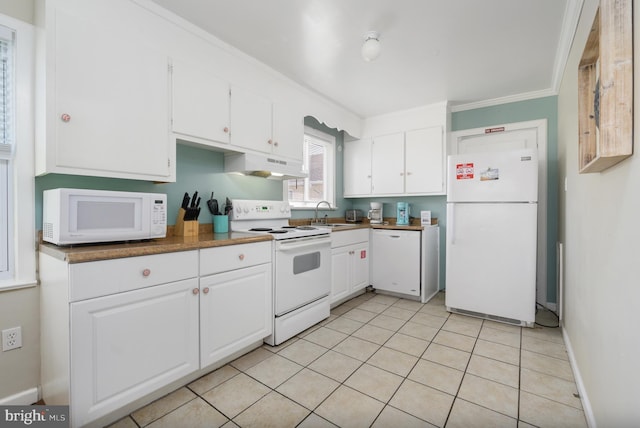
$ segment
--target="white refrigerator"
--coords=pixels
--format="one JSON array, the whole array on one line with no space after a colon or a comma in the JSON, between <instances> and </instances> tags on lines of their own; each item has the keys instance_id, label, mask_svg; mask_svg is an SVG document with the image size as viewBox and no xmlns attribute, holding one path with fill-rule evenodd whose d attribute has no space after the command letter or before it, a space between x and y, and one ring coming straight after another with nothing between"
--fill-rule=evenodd
<instances>
[{"instance_id":1,"label":"white refrigerator","mask_svg":"<svg viewBox=\"0 0 640 428\"><path fill-rule=\"evenodd\" d=\"M537 150L532 149L521 149L512 151L451 155L448 159L448 179L446 241L446 285L445 304L448 311L524 326L533 326L535 321L536 295L538 170Z\"/></svg>"}]
</instances>

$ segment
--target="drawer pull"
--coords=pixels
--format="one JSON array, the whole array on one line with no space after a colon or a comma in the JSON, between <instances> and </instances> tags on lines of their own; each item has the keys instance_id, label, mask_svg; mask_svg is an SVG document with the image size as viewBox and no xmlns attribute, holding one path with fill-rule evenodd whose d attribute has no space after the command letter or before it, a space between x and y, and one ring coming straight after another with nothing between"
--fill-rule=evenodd
<instances>
[{"instance_id":1,"label":"drawer pull","mask_svg":"<svg viewBox=\"0 0 640 428\"><path fill-rule=\"evenodd\" d=\"M209 287L204 287L206 288L202 288L204 289L202 290L204 294L208 294L209 290Z\"/></svg>"},{"instance_id":2,"label":"drawer pull","mask_svg":"<svg viewBox=\"0 0 640 428\"><path fill-rule=\"evenodd\" d=\"M194 288L192 291L193 294L195 295L199 294L199 290L198 288Z\"/></svg>"},{"instance_id":3,"label":"drawer pull","mask_svg":"<svg viewBox=\"0 0 640 428\"><path fill-rule=\"evenodd\" d=\"M243 261L245 257L245 255L243 254L241 254L237 257L239 257L239 260Z\"/></svg>"},{"instance_id":4,"label":"drawer pull","mask_svg":"<svg viewBox=\"0 0 640 428\"><path fill-rule=\"evenodd\" d=\"M149 277L151 273L150 269L144 269L142 272L143 277Z\"/></svg>"}]
</instances>

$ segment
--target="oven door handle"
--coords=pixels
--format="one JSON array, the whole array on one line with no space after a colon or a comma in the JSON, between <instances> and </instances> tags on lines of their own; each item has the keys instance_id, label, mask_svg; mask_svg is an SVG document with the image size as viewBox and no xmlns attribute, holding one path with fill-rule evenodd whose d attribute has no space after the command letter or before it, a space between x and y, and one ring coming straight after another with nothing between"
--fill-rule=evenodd
<instances>
[{"instance_id":1,"label":"oven door handle","mask_svg":"<svg viewBox=\"0 0 640 428\"><path fill-rule=\"evenodd\" d=\"M331 237L323 238L317 238L309 238L307 239L303 238L292 240L292 242L277 242L277 249L284 252L297 250L303 248L307 249L326 245L330 245L331 241Z\"/></svg>"}]
</instances>

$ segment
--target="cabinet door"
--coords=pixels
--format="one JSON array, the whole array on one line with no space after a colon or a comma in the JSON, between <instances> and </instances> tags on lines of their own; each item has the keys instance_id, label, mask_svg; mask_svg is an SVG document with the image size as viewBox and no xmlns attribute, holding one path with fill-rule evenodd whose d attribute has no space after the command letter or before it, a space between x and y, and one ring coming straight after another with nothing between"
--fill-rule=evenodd
<instances>
[{"instance_id":1,"label":"cabinet door","mask_svg":"<svg viewBox=\"0 0 640 428\"><path fill-rule=\"evenodd\" d=\"M294 159L299 161L303 160L304 122L303 116L295 109L291 106L281 103L273 106L273 153L285 157Z\"/></svg>"},{"instance_id":2,"label":"cabinet door","mask_svg":"<svg viewBox=\"0 0 640 428\"><path fill-rule=\"evenodd\" d=\"M229 143L229 83L214 76L210 71L201 69L179 62L174 61L172 65L172 128L173 132L185 135L223 143Z\"/></svg>"},{"instance_id":3,"label":"cabinet door","mask_svg":"<svg viewBox=\"0 0 640 428\"><path fill-rule=\"evenodd\" d=\"M206 367L270 335L273 330L271 263L251 267L209 276L200 279L200 303L201 367Z\"/></svg>"},{"instance_id":4,"label":"cabinet door","mask_svg":"<svg viewBox=\"0 0 640 428\"><path fill-rule=\"evenodd\" d=\"M387 195L400 194L404 193L404 133L398 133L378 137L374 137L372 148L372 194L377 195Z\"/></svg>"},{"instance_id":5,"label":"cabinet door","mask_svg":"<svg viewBox=\"0 0 640 428\"><path fill-rule=\"evenodd\" d=\"M361 243L353 246L351 250L351 282L350 287L352 292L365 288L370 284L369 277L369 261L370 255L368 242L366 243Z\"/></svg>"},{"instance_id":6,"label":"cabinet door","mask_svg":"<svg viewBox=\"0 0 640 428\"><path fill-rule=\"evenodd\" d=\"M71 416L74 426L81 426L194 371L199 368L198 337L198 312L197 279L193 279L77 302L70 305L71 341L70 345L71 361Z\"/></svg>"},{"instance_id":7,"label":"cabinet door","mask_svg":"<svg viewBox=\"0 0 640 428\"><path fill-rule=\"evenodd\" d=\"M350 291L350 264L351 260L350 251L350 247L343 247L332 250L331 266L332 272L331 295L331 303L333 303L340 300L348 295Z\"/></svg>"},{"instance_id":8,"label":"cabinet door","mask_svg":"<svg viewBox=\"0 0 640 428\"><path fill-rule=\"evenodd\" d=\"M371 148L372 144L370 139L345 142L344 147L343 179L344 185L344 197L371 195Z\"/></svg>"},{"instance_id":9,"label":"cabinet door","mask_svg":"<svg viewBox=\"0 0 640 428\"><path fill-rule=\"evenodd\" d=\"M73 173L125 178L169 180L175 170L172 160L175 156L175 142L171 143L168 132L169 126L168 60L165 55L130 39L119 38L117 29L103 26L99 23L84 21L56 9L54 64L55 68L55 88L52 96L56 103L48 113L52 116L49 123L55 130L54 141L47 141L47 151L51 151L48 172Z\"/></svg>"},{"instance_id":10,"label":"cabinet door","mask_svg":"<svg viewBox=\"0 0 640 428\"><path fill-rule=\"evenodd\" d=\"M271 153L272 149L272 105L271 101L259 95L240 87L232 86L231 90L230 107L230 118L231 128L230 143L233 145L267 153Z\"/></svg>"},{"instance_id":11,"label":"cabinet door","mask_svg":"<svg viewBox=\"0 0 640 428\"><path fill-rule=\"evenodd\" d=\"M419 194L442 193L444 184L444 144L442 127L431 127L407 132L405 138L406 179L405 186L405 192L408 194Z\"/></svg>"}]
</instances>

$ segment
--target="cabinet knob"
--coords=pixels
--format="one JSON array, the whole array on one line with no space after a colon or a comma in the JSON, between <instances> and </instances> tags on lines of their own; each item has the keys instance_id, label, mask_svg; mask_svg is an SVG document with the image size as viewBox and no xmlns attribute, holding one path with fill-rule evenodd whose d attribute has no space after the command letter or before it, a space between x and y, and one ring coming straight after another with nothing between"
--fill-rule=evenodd
<instances>
[{"instance_id":1,"label":"cabinet knob","mask_svg":"<svg viewBox=\"0 0 640 428\"><path fill-rule=\"evenodd\" d=\"M273 144L273 141L270 139L267 141L269 145Z\"/></svg>"},{"instance_id":2,"label":"cabinet knob","mask_svg":"<svg viewBox=\"0 0 640 428\"><path fill-rule=\"evenodd\" d=\"M65 113L61 115L61 120L66 123L70 121L71 120L71 116L70 115Z\"/></svg>"},{"instance_id":3,"label":"cabinet knob","mask_svg":"<svg viewBox=\"0 0 640 428\"><path fill-rule=\"evenodd\" d=\"M277 147L278 146L278 142L276 141L274 141L273 145Z\"/></svg>"},{"instance_id":4,"label":"cabinet knob","mask_svg":"<svg viewBox=\"0 0 640 428\"><path fill-rule=\"evenodd\" d=\"M400 176L404 176L404 173L400 173Z\"/></svg>"},{"instance_id":5,"label":"cabinet knob","mask_svg":"<svg viewBox=\"0 0 640 428\"><path fill-rule=\"evenodd\" d=\"M209 287L204 287L206 288L202 288L204 289L202 290L204 294L208 294L209 292Z\"/></svg>"},{"instance_id":6,"label":"cabinet knob","mask_svg":"<svg viewBox=\"0 0 640 428\"><path fill-rule=\"evenodd\" d=\"M194 288L192 291L193 294L195 295L199 294L199 290L198 288Z\"/></svg>"},{"instance_id":7,"label":"cabinet knob","mask_svg":"<svg viewBox=\"0 0 640 428\"><path fill-rule=\"evenodd\" d=\"M229 129L228 127L224 127L223 130L224 133L229 133Z\"/></svg>"},{"instance_id":8,"label":"cabinet knob","mask_svg":"<svg viewBox=\"0 0 640 428\"><path fill-rule=\"evenodd\" d=\"M412 175L412 172L407 172L408 177L410 175Z\"/></svg>"},{"instance_id":9,"label":"cabinet knob","mask_svg":"<svg viewBox=\"0 0 640 428\"><path fill-rule=\"evenodd\" d=\"M238 257L240 258L238 259L242 261L243 259L244 261L245 256L244 254L240 254Z\"/></svg>"},{"instance_id":10,"label":"cabinet knob","mask_svg":"<svg viewBox=\"0 0 640 428\"><path fill-rule=\"evenodd\" d=\"M147 268L142 271L142 275L145 277L146 277L150 276L151 272L150 269Z\"/></svg>"}]
</instances>

